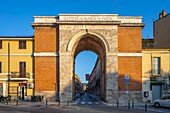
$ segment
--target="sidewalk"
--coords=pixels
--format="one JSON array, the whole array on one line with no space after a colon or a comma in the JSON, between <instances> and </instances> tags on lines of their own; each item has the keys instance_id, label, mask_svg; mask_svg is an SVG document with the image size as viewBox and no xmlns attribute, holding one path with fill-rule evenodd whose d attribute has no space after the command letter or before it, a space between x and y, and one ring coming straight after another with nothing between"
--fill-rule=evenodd
<instances>
[{"instance_id":1,"label":"sidewalk","mask_svg":"<svg viewBox=\"0 0 170 113\"><path fill-rule=\"evenodd\" d=\"M17 106L17 103L15 101L9 102L8 101L8 106L6 102L0 102L0 106L5 106L18 107L33 108L38 108L53 107L57 107L68 106L72 106L77 105L78 101L79 103L80 98L75 100L74 100L70 102L59 102L61 103L54 101L43 100L42 102L35 102L19 101ZM103 104L109 106L113 106L117 107L117 105L120 107L127 107L127 103L117 103L117 101L111 103L105 102L99 99L101 98L98 96L87 94L88 95L94 98ZM135 107L143 107L141 108L145 107L145 103L140 102L140 103L138 102L137 104L135 101L134 106ZM153 106L152 105L151 103L147 103L148 108L149 106ZM130 106L132 106L132 102L131 101Z\"/></svg>"},{"instance_id":2,"label":"sidewalk","mask_svg":"<svg viewBox=\"0 0 170 113\"><path fill-rule=\"evenodd\" d=\"M65 106L72 105L76 104L76 101L71 102L67 103L69 102L59 102L61 103L54 101L48 101L44 100L41 102L31 102L23 101L19 101L17 105L17 102L14 101L10 102L6 103L8 102L0 102L0 106L6 106L15 107L30 108L38 108L53 107L60 107Z\"/></svg>"},{"instance_id":3,"label":"sidewalk","mask_svg":"<svg viewBox=\"0 0 170 113\"><path fill-rule=\"evenodd\" d=\"M94 98L103 104L107 105L108 106L116 106L117 108L117 105L121 107L127 107L128 103L126 102L122 103L124 102L119 102L118 104L116 99L114 103L113 101L112 103L102 101L99 96L88 94L90 96ZM134 105L134 107L144 107L145 105L145 103L143 102L133 102L135 103L130 102L130 105L131 107L133 103ZM147 103L148 108L150 106L152 106L152 103Z\"/></svg>"}]
</instances>

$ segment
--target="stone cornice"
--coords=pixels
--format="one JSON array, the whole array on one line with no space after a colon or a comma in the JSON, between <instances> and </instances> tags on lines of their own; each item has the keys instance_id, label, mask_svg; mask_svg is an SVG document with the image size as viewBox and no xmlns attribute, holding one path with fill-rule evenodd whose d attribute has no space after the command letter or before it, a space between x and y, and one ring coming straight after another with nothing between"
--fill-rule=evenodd
<instances>
[{"instance_id":1,"label":"stone cornice","mask_svg":"<svg viewBox=\"0 0 170 113\"><path fill-rule=\"evenodd\" d=\"M110 22L106 21L96 21L98 22L94 21L58 21L55 23L31 23L32 27L58 27L58 25L119 25L121 27L143 27L146 25L143 23L122 23L119 21L108 21Z\"/></svg>"},{"instance_id":2,"label":"stone cornice","mask_svg":"<svg viewBox=\"0 0 170 113\"><path fill-rule=\"evenodd\" d=\"M56 23L59 25L119 25L120 23L120 21L57 21Z\"/></svg>"},{"instance_id":3,"label":"stone cornice","mask_svg":"<svg viewBox=\"0 0 170 113\"><path fill-rule=\"evenodd\" d=\"M33 22L35 23L31 23L32 27L57 27L57 24L55 23L43 23Z\"/></svg>"},{"instance_id":4,"label":"stone cornice","mask_svg":"<svg viewBox=\"0 0 170 113\"><path fill-rule=\"evenodd\" d=\"M6 38L2 37L2 39L0 36L0 40L34 40L34 38L19 38L15 37L17 38L13 37L15 38L11 37L4 37Z\"/></svg>"},{"instance_id":5,"label":"stone cornice","mask_svg":"<svg viewBox=\"0 0 170 113\"><path fill-rule=\"evenodd\" d=\"M143 23L122 23L118 26L123 27L144 27L146 25Z\"/></svg>"},{"instance_id":6,"label":"stone cornice","mask_svg":"<svg viewBox=\"0 0 170 113\"><path fill-rule=\"evenodd\" d=\"M59 53L57 52L40 52L38 53L33 53L33 56L44 56L48 57L53 56L59 56Z\"/></svg>"}]
</instances>

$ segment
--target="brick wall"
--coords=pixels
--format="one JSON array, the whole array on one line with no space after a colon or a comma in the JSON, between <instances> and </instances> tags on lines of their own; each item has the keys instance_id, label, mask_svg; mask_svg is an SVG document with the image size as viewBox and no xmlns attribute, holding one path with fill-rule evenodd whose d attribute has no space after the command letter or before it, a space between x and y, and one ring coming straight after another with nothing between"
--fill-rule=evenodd
<instances>
[{"instance_id":1,"label":"brick wall","mask_svg":"<svg viewBox=\"0 0 170 113\"><path fill-rule=\"evenodd\" d=\"M141 91L142 89L142 57L140 56L118 56L118 76L119 74L118 81L118 87L119 91L125 91L126 89L125 76L126 74L130 76L129 89L129 91ZM140 27L119 27L118 30L118 49L119 53L141 53L142 51L142 28Z\"/></svg>"},{"instance_id":2,"label":"brick wall","mask_svg":"<svg viewBox=\"0 0 170 113\"><path fill-rule=\"evenodd\" d=\"M125 76L126 74L129 75L130 79L129 86L129 91L141 91L142 89L142 57L118 57L118 72L119 76L118 81L118 87L119 91L125 91L126 89Z\"/></svg>"},{"instance_id":3,"label":"brick wall","mask_svg":"<svg viewBox=\"0 0 170 113\"><path fill-rule=\"evenodd\" d=\"M38 91L53 91L55 90L56 76L56 57L35 57L35 90Z\"/></svg>"},{"instance_id":4,"label":"brick wall","mask_svg":"<svg viewBox=\"0 0 170 113\"><path fill-rule=\"evenodd\" d=\"M142 50L142 28L140 27L119 27L118 30L118 51L121 52L141 52Z\"/></svg>"},{"instance_id":5,"label":"brick wall","mask_svg":"<svg viewBox=\"0 0 170 113\"><path fill-rule=\"evenodd\" d=\"M35 91L55 91L56 79L58 72L57 68L58 62L58 58L55 56L35 56L35 62L34 60L35 70ZM35 34L34 41L34 52L37 53L56 53L58 48L57 43L58 43L56 39L57 39L57 29L52 27L35 27L34 30L34 36Z\"/></svg>"},{"instance_id":6,"label":"brick wall","mask_svg":"<svg viewBox=\"0 0 170 113\"><path fill-rule=\"evenodd\" d=\"M36 27L38 28L34 28L35 42L34 40L35 47L34 52L56 52L56 47L57 39L56 41L57 32L56 28L46 27Z\"/></svg>"}]
</instances>

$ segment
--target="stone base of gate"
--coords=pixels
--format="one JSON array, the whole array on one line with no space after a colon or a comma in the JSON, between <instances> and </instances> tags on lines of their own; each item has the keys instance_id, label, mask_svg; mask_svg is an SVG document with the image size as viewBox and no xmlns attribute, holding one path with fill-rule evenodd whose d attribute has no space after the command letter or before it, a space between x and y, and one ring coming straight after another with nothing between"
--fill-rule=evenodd
<instances>
[{"instance_id":1,"label":"stone base of gate","mask_svg":"<svg viewBox=\"0 0 170 113\"><path fill-rule=\"evenodd\" d=\"M117 103L117 99L119 102L120 103L127 103L128 100L131 100L131 103L133 99L134 102L142 102L142 91L128 91L128 93L127 93L124 91L119 91L116 96L116 92L114 96L113 94L113 97L108 100L109 103Z\"/></svg>"},{"instance_id":2,"label":"stone base of gate","mask_svg":"<svg viewBox=\"0 0 170 113\"><path fill-rule=\"evenodd\" d=\"M38 95L43 96L44 96L44 99L46 99L46 98L50 101L55 101L56 99L56 95L55 91L35 91L35 96L40 96Z\"/></svg>"}]
</instances>

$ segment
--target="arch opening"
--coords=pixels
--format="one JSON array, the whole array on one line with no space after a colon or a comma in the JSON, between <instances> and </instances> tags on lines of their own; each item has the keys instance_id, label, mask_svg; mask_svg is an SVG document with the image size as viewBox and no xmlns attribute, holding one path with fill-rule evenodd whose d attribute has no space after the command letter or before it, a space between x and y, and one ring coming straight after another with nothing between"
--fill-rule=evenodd
<instances>
[{"instance_id":1,"label":"arch opening","mask_svg":"<svg viewBox=\"0 0 170 113\"><path fill-rule=\"evenodd\" d=\"M75 60L79 54L80 53L84 51L89 51L93 52L98 56L96 60L94 59L95 60L95 64L91 72L92 73L86 73L89 74L89 79L87 84L87 88L86 92L92 94L94 94L101 97L101 98L105 100L106 98L106 64L106 49L105 45L102 40L98 37L94 35L88 33L84 35L80 37L79 36L79 40L77 40L72 48L72 51L71 51L73 58L73 74L75 75L76 74L75 71ZM76 89L75 90L76 86L75 82L74 81L73 86L72 84L73 92L73 96L74 96L78 93ZM73 77L73 80L75 81L75 77L74 75Z\"/></svg>"}]
</instances>

